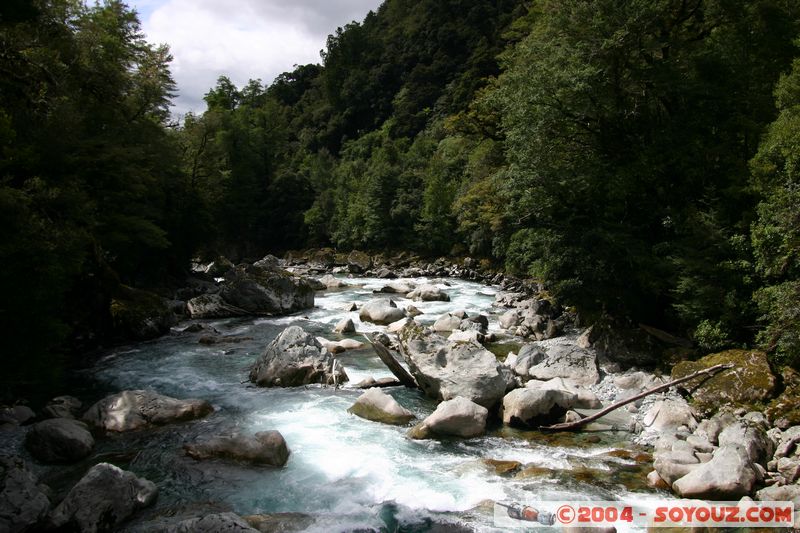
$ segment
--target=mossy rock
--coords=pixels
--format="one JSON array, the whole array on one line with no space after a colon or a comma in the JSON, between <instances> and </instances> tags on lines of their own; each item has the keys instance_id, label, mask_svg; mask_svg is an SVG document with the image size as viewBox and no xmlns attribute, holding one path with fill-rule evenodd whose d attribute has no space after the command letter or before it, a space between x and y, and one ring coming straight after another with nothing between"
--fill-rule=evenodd
<instances>
[{"instance_id":1,"label":"mossy rock","mask_svg":"<svg viewBox=\"0 0 800 533\"><path fill-rule=\"evenodd\" d=\"M164 334L176 323L176 318L167 304L161 297L149 292L125 286L121 286L116 297L112 299L109 309L115 333L127 339L138 340L145 340L154 338Z\"/></svg>"},{"instance_id":2,"label":"mossy rock","mask_svg":"<svg viewBox=\"0 0 800 533\"><path fill-rule=\"evenodd\" d=\"M765 414L770 422L776 427L784 429L800 424L800 373L788 367L781 371L784 388L783 392L776 398L771 401L765 410Z\"/></svg>"},{"instance_id":3,"label":"mossy rock","mask_svg":"<svg viewBox=\"0 0 800 533\"><path fill-rule=\"evenodd\" d=\"M769 400L775 391L776 379L769 366L767 356L764 352L752 350L730 350L706 356L697 361L685 361L678 364L672 369L672 379L678 379L707 368L721 364L733 363L734 368L718 373L710 378L702 377L682 385L692 396L694 406L704 415L712 414L724 406L742 407L752 409Z\"/></svg>"}]
</instances>

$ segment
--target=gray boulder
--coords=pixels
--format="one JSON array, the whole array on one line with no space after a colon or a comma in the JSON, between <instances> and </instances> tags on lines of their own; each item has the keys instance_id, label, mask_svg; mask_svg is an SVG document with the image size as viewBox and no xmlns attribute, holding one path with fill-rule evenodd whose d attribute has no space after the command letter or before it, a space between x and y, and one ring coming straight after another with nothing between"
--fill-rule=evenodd
<instances>
[{"instance_id":1,"label":"gray boulder","mask_svg":"<svg viewBox=\"0 0 800 533\"><path fill-rule=\"evenodd\" d=\"M758 491L755 496L756 500L760 501L785 502L792 502L794 505L794 530L800 530L800 513L797 511L800 507L800 485L796 484L786 485L781 486L775 485L764 488Z\"/></svg>"},{"instance_id":2,"label":"gray boulder","mask_svg":"<svg viewBox=\"0 0 800 533\"><path fill-rule=\"evenodd\" d=\"M280 270L267 270L252 266L243 265L229 272L219 294L224 301L234 307L242 310L249 315L265 315L270 316L287 314L314 307L314 290L307 280L293 276L287 272Z\"/></svg>"},{"instance_id":3,"label":"gray boulder","mask_svg":"<svg viewBox=\"0 0 800 533\"><path fill-rule=\"evenodd\" d=\"M339 334L346 333L354 333L356 330L353 320L349 318L345 318L338 322L334 328L334 332Z\"/></svg>"},{"instance_id":4,"label":"gray boulder","mask_svg":"<svg viewBox=\"0 0 800 533\"><path fill-rule=\"evenodd\" d=\"M85 423L73 419L59 418L42 421L34 425L26 435L25 446L34 458L45 463L68 463L77 461L86 457L92 452L95 442Z\"/></svg>"},{"instance_id":5,"label":"gray boulder","mask_svg":"<svg viewBox=\"0 0 800 533\"><path fill-rule=\"evenodd\" d=\"M424 420L407 432L409 437L415 439L424 439L438 437L455 437L470 438L482 435L485 431L488 410L484 407L462 397L456 397L439 404L434 412Z\"/></svg>"},{"instance_id":6,"label":"gray boulder","mask_svg":"<svg viewBox=\"0 0 800 533\"><path fill-rule=\"evenodd\" d=\"M573 345L556 344L547 348L544 353L537 345L526 345L520 351L518 360L522 360L530 353L535 354L531 361L531 365L528 371L529 376L535 379L546 380L559 377L567 379L578 385L594 385L600 381L600 375L596 355L592 352Z\"/></svg>"},{"instance_id":7,"label":"gray boulder","mask_svg":"<svg viewBox=\"0 0 800 533\"><path fill-rule=\"evenodd\" d=\"M50 507L50 502L48 498L37 484L36 480L23 460L18 457L0 457L0 531L14 533L29 531L34 531L45 519Z\"/></svg>"},{"instance_id":8,"label":"gray boulder","mask_svg":"<svg viewBox=\"0 0 800 533\"><path fill-rule=\"evenodd\" d=\"M719 448L715 451L711 460L702 464L672 484L673 490L682 497L687 498L714 499L724 501L731 501L750 494L761 479L761 475L751 462L747 451L744 447L736 445L728 445Z\"/></svg>"},{"instance_id":9,"label":"gray boulder","mask_svg":"<svg viewBox=\"0 0 800 533\"><path fill-rule=\"evenodd\" d=\"M767 460L772 458L774 451L774 445L767 435L762 426L758 424L751 423L745 420L739 420L725 428L718 436L718 442L720 447L728 445L741 445L747 452L751 462L766 465Z\"/></svg>"},{"instance_id":10,"label":"gray boulder","mask_svg":"<svg viewBox=\"0 0 800 533\"><path fill-rule=\"evenodd\" d=\"M52 527L67 530L76 530L82 533L91 533L116 531L119 525L133 515L136 511L151 505L157 497L158 489L154 483L107 463L100 463L90 469L86 475L73 487L64 499L52 513L50 519Z\"/></svg>"},{"instance_id":11,"label":"gray boulder","mask_svg":"<svg viewBox=\"0 0 800 533\"><path fill-rule=\"evenodd\" d=\"M360 251L354 250L347 256L347 266L350 272L355 273L363 273L370 269L373 265L372 258L367 254Z\"/></svg>"},{"instance_id":12,"label":"gray boulder","mask_svg":"<svg viewBox=\"0 0 800 533\"><path fill-rule=\"evenodd\" d=\"M270 344L251 369L249 377L250 381L261 387L278 386L287 387L300 386L313 383L330 384L341 384L348 380L346 373L340 365L334 368L334 357L315 337L296 325L283 330Z\"/></svg>"},{"instance_id":13,"label":"gray boulder","mask_svg":"<svg viewBox=\"0 0 800 533\"><path fill-rule=\"evenodd\" d=\"M391 396L377 388L371 388L362 394L348 410L350 413L365 419L393 425L405 425L416 417L412 412L404 408Z\"/></svg>"},{"instance_id":14,"label":"gray boulder","mask_svg":"<svg viewBox=\"0 0 800 533\"><path fill-rule=\"evenodd\" d=\"M229 304L218 294L205 294L193 298L188 301L186 305L189 316L196 319L203 318L219 318L246 315L245 311Z\"/></svg>"},{"instance_id":15,"label":"gray boulder","mask_svg":"<svg viewBox=\"0 0 800 533\"><path fill-rule=\"evenodd\" d=\"M577 400L577 396L571 392L555 389L541 389L524 388L511 391L503 398L502 417L504 424L512 426L527 428L535 428L553 423L566 414L567 410L572 408Z\"/></svg>"},{"instance_id":16,"label":"gray boulder","mask_svg":"<svg viewBox=\"0 0 800 533\"><path fill-rule=\"evenodd\" d=\"M362 306L359 312L359 316L360 320L381 325L387 325L405 318L406 314L404 310L399 308L392 300L386 299L375 299L368 302Z\"/></svg>"},{"instance_id":17,"label":"gray boulder","mask_svg":"<svg viewBox=\"0 0 800 533\"><path fill-rule=\"evenodd\" d=\"M5 424L22 425L33 421L36 417L36 415L32 409L24 405L17 405L9 407L0 408L0 424Z\"/></svg>"},{"instance_id":18,"label":"gray boulder","mask_svg":"<svg viewBox=\"0 0 800 533\"><path fill-rule=\"evenodd\" d=\"M506 390L506 382L495 355L476 343L472 342L459 343L447 341L440 336L421 329L422 328L404 328L400 333L400 341L404 348L403 352L411 372L422 390L431 398L447 400L460 396L485 407L490 408L499 402Z\"/></svg>"},{"instance_id":19,"label":"gray boulder","mask_svg":"<svg viewBox=\"0 0 800 533\"><path fill-rule=\"evenodd\" d=\"M205 460L215 458L227 459L257 465L263 465L281 467L285 465L288 460L290 453L284 438L279 431L263 431L251 436L244 435L218 436L203 440L193 444L184 445L184 451L191 457L198 460Z\"/></svg>"},{"instance_id":20,"label":"gray boulder","mask_svg":"<svg viewBox=\"0 0 800 533\"><path fill-rule=\"evenodd\" d=\"M684 401L668 399L666 400L655 402L645 416L642 423L646 430L653 432L673 432L679 429L680 427L685 426L691 431L697 428L697 423L694 412L688 404Z\"/></svg>"},{"instance_id":21,"label":"gray boulder","mask_svg":"<svg viewBox=\"0 0 800 533\"><path fill-rule=\"evenodd\" d=\"M459 330L462 320L463 319L450 313L446 313L437 318L432 327L434 331L442 333Z\"/></svg>"},{"instance_id":22,"label":"gray boulder","mask_svg":"<svg viewBox=\"0 0 800 533\"><path fill-rule=\"evenodd\" d=\"M213 411L211 404L204 400L194 399L181 400L158 394L152 391L138 390L130 390L109 396L95 403L83 416L83 420L92 426L110 431L121 432L136 430L155 425L162 425L205 417Z\"/></svg>"},{"instance_id":23,"label":"gray boulder","mask_svg":"<svg viewBox=\"0 0 800 533\"><path fill-rule=\"evenodd\" d=\"M255 533L260 531L253 528L242 518L235 514L230 512L206 515L206 516L185 519L160 531L163 533Z\"/></svg>"},{"instance_id":24,"label":"gray boulder","mask_svg":"<svg viewBox=\"0 0 800 533\"><path fill-rule=\"evenodd\" d=\"M42 414L47 418L78 418L83 403L79 400L71 396L58 396L49 401L43 410Z\"/></svg>"},{"instance_id":25,"label":"gray boulder","mask_svg":"<svg viewBox=\"0 0 800 533\"><path fill-rule=\"evenodd\" d=\"M575 386L572 382L568 381L563 378L554 378L547 381L530 380L526 384L526 388L547 390L550 389L563 391L575 395L576 399L572 407L580 409L598 409L602 407L602 403L595 393L585 388Z\"/></svg>"},{"instance_id":26,"label":"gray boulder","mask_svg":"<svg viewBox=\"0 0 800 533\"><path fill-rule=\"evenodd\" d=\"M252 264L255 266L267 270L273 270L279 268L281 260L276 257L272 255L267 255L260 260Z\"/></svg>"},{"instance_id":27,"label":"gray boulder","mask_svg":"<svg viewBox=\"0 0 800 533\"><path fill-rule=\"evenodd\" d=\"M415 290L416 288L415 284L405 281L394 281L382 287L379 292L383 293L392 294L398 294L405 295Z\"/></svg>"},{"instance_id":28,"label":"gray boulder","mask_svg":"<svg viewBox=\"0 0 800 533\"><path fill-rule=\"evenodd\" d=\"M518 326L522 323L522 318L519 313L515 310L509 310L502 314L499 318L499 324L502 329L509 329L514 328Z\"/></svg>"},{"instance_id":29,"label":"gray boulder","mask_svg":"<svg viewBox=\"0 0 800 533\"><path fill-rule=\"evenodd\" d=\"M319 280L327 289L337 289L344 288L349 286L349 284L341 280L330 274L327 274Z\"/></svg>"},{"instance_id":30,"label":"gray boulder","mask_svg":"<svg viewBox=\"0 0 800 533\"><path fill-rule=\"evenodd\" d=\"M416 301L439 301L450 302L450 297L446 292L433 285L427 284L419 287L407 294L407 297Z\"/></svg>"},{"instance_id":31,"label":"gray boulder","mask_svg":"<svg viewBox=\"0 0 800 533\"><path fill-rule=\"evenodd\" d=\"M709 419L705 419L699 422L695 431L696 436L705 437L712 445L719 445L718 439L723 430L729 426L738 422L737 417L729 411L725 410L721 410Z\"/></svg>"}]
</instances>

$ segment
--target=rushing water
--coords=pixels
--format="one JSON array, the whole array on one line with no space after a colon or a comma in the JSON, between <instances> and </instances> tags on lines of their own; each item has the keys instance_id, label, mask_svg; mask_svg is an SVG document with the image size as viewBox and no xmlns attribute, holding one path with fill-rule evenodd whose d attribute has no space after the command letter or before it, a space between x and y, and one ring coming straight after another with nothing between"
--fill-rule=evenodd
<instances>
[{"instance_id":1,"label":"rushing water","mask_svg":"<svg viewBox=\"0 0 800 533\"><path fill-rule=\"evenodd\" d=\"M373 279L348 279L351 288L318 293L314 310L288 317L204 321L229 339L211 346L198 344L199 335L176 332L157 340L108 353L85 377L99 394L144 387L178 398L203 398L213 403L216 413L203 420L100 440L97 453L157 483L161 490L157 505L144 518L151 519L196 506L229 509L241 515L286 512L310 513L317 521L312 529L330 531L363 528L425 530L425 523L444 518L469 524L479 530L492 530L492 501L511 501L611 499L634 500L658 497L641 486L645 473L633 460L608 454L626 443L627 436L607 433L561 437L495 427L483 438L460 441L415 441L405 438L407 428L384 425L355 417L346 412L362 391L314 386L287 389L254 387L245 382L249 368L264 348L285 326L298 325L317 335L337 340L332 327L346 315L353 319L359 331L382 331L381 327L358 321L358 313L342 311L347 303L368 301L385 282ZM198 463L182 454L182 444L203 436L236 432L250 433L275 428L283 434L292 452L288 464L282 469L262 468L214 461ZM432 280L450 294L451 302L413 303L425 313L416 320L430 325L441 313L463 309L471 315L487 314L496 328L495 288L458 280ZM337 356L354 384L368 376L383 377L391 375L370 350L357 350ZM436 403L416 391L398 387L386 390L421 419L432 412ZM514 460L528 467L527 474L498 475L483 459ZM394 298L400 307L412 303L402 298Z\"/></svg>"}]
</instances>

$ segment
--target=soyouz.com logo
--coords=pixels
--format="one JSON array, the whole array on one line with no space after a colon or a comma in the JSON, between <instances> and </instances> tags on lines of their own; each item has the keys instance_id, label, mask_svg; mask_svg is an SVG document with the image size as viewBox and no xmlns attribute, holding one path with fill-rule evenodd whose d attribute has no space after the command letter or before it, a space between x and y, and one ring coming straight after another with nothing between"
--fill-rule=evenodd
<instances>
[{"instance_id":1,"label":"soyouz.com logo","mask_svg":"<svg viewBox=\"0 0 800 533\"><path fill-rule=\"evenodd\" d=\"M518 527L549 526L560 527L565 526L616 527L620 530L644 527L734 527L791 528L794 524L794 506L792 502L709 502L698 500L666 500L659 502L648 502L632 504L616 501L582 502L556 502L548 501L525 503L496 503L494 509L495 526L510 528Z\"/></svg>"}]
</instances>

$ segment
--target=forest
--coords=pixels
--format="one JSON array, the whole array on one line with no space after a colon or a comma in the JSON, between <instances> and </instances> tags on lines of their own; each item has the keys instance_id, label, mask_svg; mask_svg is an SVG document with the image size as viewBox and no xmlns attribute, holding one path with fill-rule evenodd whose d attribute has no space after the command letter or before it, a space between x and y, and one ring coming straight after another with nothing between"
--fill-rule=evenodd
<instances>
[{"instance_id":1,"label":"forest","mask_svg":"<svg viewBox=\"0 0 800 533\"><path fill-rule=\"evenodd\" d=\"M175 120L169 106L178 89L170 74L170 49L146 41L136 12L117 0L88 5L79 0L6 0L0 3L0 248L0 336L4 345L3 389L55 379L85 351L121 335L114 327L114 303L161 293L185 280L192 258L224 255L236 260L325 245L340 250L407 250L430 256L475 257L505 272L542 281L553 299L574 308L590 322L601 316L621 317L660 328L689 339L704 352L739 346L757 346L768 352L774 365L800 366L800 3L790 0L389 0L363 19L332 31L318 64L302 65L270 82L255 78L240 88L223 75L205 96L207 111Z\"/></svg>"}]
</instances>

